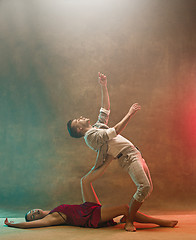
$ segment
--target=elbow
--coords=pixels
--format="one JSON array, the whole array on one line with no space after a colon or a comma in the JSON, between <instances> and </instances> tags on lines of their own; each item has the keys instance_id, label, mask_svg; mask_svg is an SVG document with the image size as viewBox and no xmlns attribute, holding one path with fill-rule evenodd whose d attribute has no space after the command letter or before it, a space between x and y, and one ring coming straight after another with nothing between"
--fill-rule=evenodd
<instances>
[{"instance_id":1,"label":"elbow","mask_svg":"<svg viewBox=\"0 0 196 240\"><path fill-rule=\"evenodd\" d=\"M82 177L80 180L81 185L83 185L84 181L85 181L85 177Z\"/></svg>"},{"instance_id":2,"label":"elbow","mask_svg":"<svg viewBox=\"0 0 196 240\"><path fill-rule=\"evenodd\" d=\"M82 192L85 191L85 190L89 184L89 183L85 176L81 178L80 183Z\"/></svg>"},{"instance_id":3,"label":"elbow","mask_svg":"<svg viewBox=\"0 0 196 240\"><path fill-rule=\"evenodd\" d=\"M91 182L92 182L93 177L92 179L93 173L95 171L94 166L91 171L80 179L81 186L84 186L90 183Z\"/></svg>"},{"instance_id":4,"label":"elbow","mask_svg":"<svg viewBox=\"0 0 196 240\"><path fill-rule=\"evenodd\" d=\"M82 177L80 180L81 186L84 186L85 185L87 181L86 176Z\"/></svg>"}]
</instances>

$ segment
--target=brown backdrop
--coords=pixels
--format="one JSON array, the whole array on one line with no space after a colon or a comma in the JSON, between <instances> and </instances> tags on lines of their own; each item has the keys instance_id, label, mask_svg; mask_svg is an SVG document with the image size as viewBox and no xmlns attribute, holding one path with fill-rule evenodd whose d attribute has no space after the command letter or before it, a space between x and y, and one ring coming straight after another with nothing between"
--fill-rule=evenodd
<instances>
[{"instance_id":1,"label":"brown backdrop","mask_svg":"<svg viewBox=\"0 0 196 240\"><path fill-rule=\"evenodd\" d=\"M142 106L142 110L131 121L123 134L139 147L150 168L155 190L144 206L149 209L195 209L196 191L195 185L196 181L196 62L196 0L125 0L121 1L109 0L61 0L57 1L45 0L26 1L22 0L0 1L0 69L0 84L1 89L0 104L0 162L0 207L47 207L51 208L60 203L81 203L80 178L94 165L96 153L89 149L81 139L71 139L65 129L65 124L69 119L82 115L90 117L92 122L96 121L101 101L100 88L97 82L97 72L102 71L107 75L111 104L111 115L109 125L113 126L125 115L132 103L139 102ZM117 162L113 162L103 177L94 184L102 202L108 204L127 203L135 189L128 175L118 166Z\"/></svg>"}]
</instances>

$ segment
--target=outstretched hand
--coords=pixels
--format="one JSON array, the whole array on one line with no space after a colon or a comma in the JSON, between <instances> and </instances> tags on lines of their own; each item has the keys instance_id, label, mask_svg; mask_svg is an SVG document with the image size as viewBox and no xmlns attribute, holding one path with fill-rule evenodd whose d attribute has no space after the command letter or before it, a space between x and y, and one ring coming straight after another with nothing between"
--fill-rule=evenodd
<instances>
[{"instance_id":1,"label":"outstretched hand","mask_svg":"<svg viewBox=\"0 0 196 240\"><path fill-rule=\"evenodd\" d=\"M130 108L129 110L129 114L132 115L136 113L137 111L141 109L141 107L138 103L134 103Z\"/></svg>"},{"instance_id":2,"label":"outstretched hand","mask_svg":"<svg viewBox=\"0 0 196 240\"><path fill-rule=\"evenodd\" d=\"M107 86L107 77L102 73L98 72L98 76L99 84L103 86Z\"/></svg>"},{"instance_id":3,"label":"outstretched hand","mask_svg":"<svg viewBox=\"0 0 196 240\"><path fill-rule=\"evenodd\" d=\"M9 222L8 218L7 217L4 222L5 225L9 226L13 223L15 222L11 221Z\"/></svg>"}]
</instances>

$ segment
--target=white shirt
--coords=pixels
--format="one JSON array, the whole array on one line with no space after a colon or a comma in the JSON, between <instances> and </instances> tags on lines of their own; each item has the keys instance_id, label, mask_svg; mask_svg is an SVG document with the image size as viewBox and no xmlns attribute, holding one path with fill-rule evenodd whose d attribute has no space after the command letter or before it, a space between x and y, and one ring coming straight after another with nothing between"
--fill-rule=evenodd
<instances>
[{"instance_id":1,"label":"white shirt","mask_svg":"<svg viewBox=\"0 0 196 240\"><path fill-rule=\"evenodd\" d=\"M126 148L130 147L134 147L134 145L128 140L122 136L121 135L117 135L115 129L113 128L109 128L110 132L108 130L108 135L109 139L108 144L108 150L107 152L108 154L113 156L114 157L118 157L116 156Z\"/></svg>"}]
</instances>

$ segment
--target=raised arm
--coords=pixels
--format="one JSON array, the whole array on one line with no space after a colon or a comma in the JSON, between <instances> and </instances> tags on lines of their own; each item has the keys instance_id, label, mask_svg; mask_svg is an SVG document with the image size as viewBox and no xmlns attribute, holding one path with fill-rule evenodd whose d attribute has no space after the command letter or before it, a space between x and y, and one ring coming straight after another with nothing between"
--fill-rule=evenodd
<instances>
[{"instance_id":1,"label":"raised arm","mask_svg":"<svg viewBox=\"0 0 196 240\"><path fill-rule=\"evenodd\" d=\"M120 134L127 125L132 116L139 110L141 109L141 106L137 103L136 103L132 105L128 112L125 116L119 123L114 126L114 130L115 129L117 134Z\"/></svg>"},{"instance_id":2,"label":"raised arm","mask_svg":"<svg viewBox=\"0 0 196 240\"><path fill-rule=\"evenodd\" d=\"M101 85L101 92L102 98L101 107L105 108L107 110L111 109L110 108L110 102L109 95L107 87L107 77L103 74L99 72L98 75L99 84Z\"/></svg>"},{"instance_id":3,"label":"raised arm","mask_svg":"<svg viewBox=\"0 0 196 240\"><path fill-rule=\"evenodd\" d=\"M93 167L81 180L81 190L82 194L83 202L92 202L100 204L99 200L97 196L93 187L92 182L94 181L101 176L102 176L105 170L112 160L113 159L112 156L110 156L108 155L104 164L100 167L96 169Z\"/></svg>"}]
</instances>

